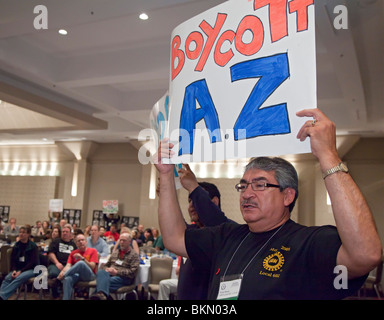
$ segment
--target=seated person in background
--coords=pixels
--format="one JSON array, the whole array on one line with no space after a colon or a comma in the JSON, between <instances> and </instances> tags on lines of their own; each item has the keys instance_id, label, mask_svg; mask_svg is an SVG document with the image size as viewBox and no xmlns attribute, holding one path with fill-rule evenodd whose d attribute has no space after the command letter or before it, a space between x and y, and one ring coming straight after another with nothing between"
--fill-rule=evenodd
<instances>
[{"instance_id":1,"label":"seated person in background","mask_svg":"<svg viewBox=\"0 0 384 320\"><path fill-rule=\"evenodd\" d=\"M112 242L116 242L119 238L119 233L117 231L116 225L114 224L112 224L109 231L105 232L104 235L107 238L107 242L112 241Z\"/></svg>"},{"instance_id":2,"label":"seated person in background","mask_svg":"<svg viewBox=\"0 0 384 320\"><path fill-rule=\"evenodd\" d=\"M5 227L4 227L3 231L5 235L18 235L19 233L19 228L16 224L16 220L15 218L11 218L9 221L9 224Z\"/></svg>"},{"instance_id":3,"label":"seated person in background","mask_svg":"<svg viewBox=\"0 0 384 320\"><path fill-rule=\"evenodd\" d=\"M145 241L144 230L144 226L141 224L139 224L137 228L138 235L136 239L137 239L139 246L142 246L143 245Z\"/></svg>"},{"instance_id":4,"label":"seated person in background","mask_svg":"<svg viewBox=\"0 0 384 320\"><path fill-rule=\"evenodd\" d=\"M52 241L61 237L61 228L59 227L53 227L52 231L51 232L51 237Z\"/></svg>"},{"instance_id":5,"label":"seated person in background","mask_svg":"<svg viewBox=\"0 0 384 320\"><path fill-rule=\"evenodd\" d=\"M98 260L98 255L96 249L87 247L87 240L83 234L78 234L75 239L75 242L77 246L77 249L73 250L70 254L66 265L60 273L57 278L63 281L63 300L70 300L71 298L74 285L79 281L90 281L94 280L97 268Z\"/></svg>"},{"instance_id":6,"label":"seated person in background","mask_svg":"<svg viewBox=\"0 0 384 320\"><path fill-rule=\"evenodd\" d=\"M87 247L91 248L95 248L101 257L106 257L110 254L110 250L108 245L100 236L99 228L97 225L93 225L90 230L90 235L87 239Z\"/></svg>"},{"instance_id":7,"label":"seated person in background","mask_svg":"<svg viewBox=\"0 0 384 320\"><path fill-rule=\"evenodd\" d=\"M63 269L67 262L69 256L72 251L76 249L76 243L72 240L71 225L67 224L61 229L61 235L59 238L53 239L48 249L48 258L50 262L48 266L48 277L51 279L57 278L59 274ZM57 282L52 287L52 294L54 298L58 297ZM53 230L53 234L56 230L56 226Z\"/></svg>"},{"instance_id":8,"label":"seated person in background","mask_svg":"<svg viewBox=\"0 0 384 320\"><path fill-rule=\"evenodd\" d=\"M131 239L130 246L133 250L139 254L140 252L138 244L136 240L132 238L132 234L130 229L128 227L125 227L121 228L121 230L122 233L127 233L131 235ZM120 237L119 239L114 246L113 251L118 250L120 247Z\"/></svg>"},{"instance_id":9,"label":"seated person in background","mask_svg":"<svg viewBox=\"0 0 384 320\"><path fill-rule=\"evenodd\" d=\"M7 300L22 284L35 275L34 270L35 266L39 264L38 253L38 248L36 244L29 239L31 232L30 228L23 226L19 230L19 241L14 245L10 260L10 268L11 272L4 278L0 288L0 300Z\"/></svg>"},{"instance_id":10,"label":"seated person in background","mask_svg":"<svg viewBox=\"0 0 384 320\"><path fill-rule=\"evenodd\" d=\"M45 220L42 223L41 227L42 231L41 229L43 235L45 235L48 230L50 230L51 226L49 222Z\"/></svg>"},{"instance_id":11,"label":"seated person in background","mask_svg":"<svg viewBox=\"0 0 384 320\"><path fill-rule=\"evenodd\" d=\"M31 235L34 236L41 236L45 234L44 230L43 232L42 224L40 220L37 220L35 225L36 226L32 227L31 231Z\"/></svg>"},{"instance_id":12,"label":"seated person in background","mask_svg":"<svg viewBox=\"0 0 384 320\"><path fill-rule=\"evenodd\" d=\"M158 251L162 251L164 250L164 246L163 242L162 237L159 233L158 229L154 228L153 227L152 231L154 239L152 246L154 248Z\"/></svg>"},{"instance_id":13,"label":"seated person in background","mask_svg":"<svg viewBox=\"0 0 384 320\"><path fill-rule=\"evenodd\" d=\"M99 226L99 232L100 238L101 238L105 241L106 241L105 232L106 232L105 227L101 226Z\"/></svg>"},{"instance_id":14,"label":"seated person in background","mask_svg":"<svg viewBox=\"0 0 384 320\"><path fill-rule=\"evenodd\" d=\"M62 228L69 222L65 219L61 219L59 223L60 227Z\"/></svg>"},{"instance_id":15,"label":"seated person in background","mask_svg":"<svg viewBox=\"0 0 384 320\"><path fill-rule=\"evenodd\" d=\"M86 238L87 238L91 235L90 233L91 229L91 225L87 225L85 228L83 233Z\"/></svg>"},{"instance_id":16,"label":"seated person in background","mask_svg":"<svg viewBox=\"0 0 384 320\"><path fill-rule=\"evenodd\" d=\"M120 249L113 251L107 263L101 267L101 268L97 273L97 284L96 293L91 296L90 300L106 300L110 292L114 292L121 287L133 284L133 282L139 269L140 261L139 255L135 251L131 249L130 244L132 239L129 233L122 233L120 236Z\"/></svg>"},{"instance_id":17,"label":"seated person in background","mask_svg":"<svg viewBox=\"0 0 384 320\"><path fill-rule=\"evenodd\" d=\"M52 241L52 231L50 230L49 229L45 235L44 236L44 240L43 238L44 243L44 247L47 247L47 250L49 246Z\"/></svg>"},{"instance_id":18,"label":"seated person in background","mask_svg":"<svg viewBox=\"0 0 384 320\"><path fill-rule=\"evenodd\" d=\"M152 230L150 228L146 228L148 229L145 229L144 234L144 244L142 245L147 246L152 246L154 240L153 237Z\"/></svg>"},{"instance_id":19,"label":"seated person in background","mask_svg":"<svg viewBox=\"0 0 384 320\"><path fill-rule=\"evenodd\" d=\"M134 228L131 232L132 241L133 240L135 240L139 247L139 239L138 241L139 232L135 229Z\"/></svg>"}]
</instances>

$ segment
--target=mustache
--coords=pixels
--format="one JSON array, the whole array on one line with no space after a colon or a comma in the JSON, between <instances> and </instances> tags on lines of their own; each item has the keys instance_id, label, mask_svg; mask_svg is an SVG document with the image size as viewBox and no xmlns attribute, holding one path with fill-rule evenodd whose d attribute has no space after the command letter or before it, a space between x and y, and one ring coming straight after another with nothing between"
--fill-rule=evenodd
<instances>
[{"instance_id":1,"label":"mustache","mask_svg":"<svg viewBox=\"0 0 384 320\"><path fill-rule=\"evenodd\" d=\"M246 205L250 205L258 207L258 206L257 202L255 202L249 199L245 199L241 201L241 206Z\"/></svg>"}]
</instances>

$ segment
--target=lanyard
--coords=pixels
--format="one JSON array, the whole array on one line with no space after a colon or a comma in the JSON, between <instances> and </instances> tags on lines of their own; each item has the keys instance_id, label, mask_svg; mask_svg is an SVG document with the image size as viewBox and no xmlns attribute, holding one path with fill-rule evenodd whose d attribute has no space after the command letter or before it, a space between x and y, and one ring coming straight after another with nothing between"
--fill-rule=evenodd
<instances>
[{"instance_id":1,"label":"lanyard","mask_svg":"<svg viewBox=\"0 0 384 320\"><path fill-rule=\"evenodd\" d=\"M245 271L251 263L261 251L270 241L281 229L285 224L285 223L279 227L271 236L262 246L255 254L245 267L241 273L242 274L244 274ZM227 267L225 270L223 277L225 277L225 276L230 265L235 255L243 243L248 237L251 233L250 231L243 239L233 254L229 262L228 263Z\"/></svg>"}]
</instances>

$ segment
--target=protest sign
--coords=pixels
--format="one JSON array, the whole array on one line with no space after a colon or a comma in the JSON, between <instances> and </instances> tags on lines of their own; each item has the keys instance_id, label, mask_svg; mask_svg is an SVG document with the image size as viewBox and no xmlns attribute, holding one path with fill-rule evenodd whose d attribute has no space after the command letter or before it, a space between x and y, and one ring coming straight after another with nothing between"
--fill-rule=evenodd
<instances>
[{"instance_id":1,"label":"protest sign","mask_svg":"<svg viewBox=\"0 0 384 320\"><path fill-rule=\"evenodd\" d=\"M103 200L102 204L103 212L103 213L108 214L117 214L118 212L118 200Z\"/></svg>"},{"instance_id":2,"label":"protest sign","mask_svg":"<svg viewBox=\"0 0 384 320\"><path fill-rule=\"evenodd\" d=\"M167 91L162 98L158 101L156 103L153 107L150 116L151 132L153 141L155 142L155 146L158 146L161 140L162 140L166 137L169 137L169 125L168 121L169 117L169 95ZM175 176L175 184L177 189L181 189L181 185L178 173L178 170L182 168L181 162L175 166L174 174Z\"/></svg>"},{"instance_id":3,"label":"protest sign","mask_svg":"<svg viewBox=\"0 0 384 320\"><path fill-rule=\"evenodd\" d=\"M153 137L152 137L156 144L156 145L165 137L169 137L168 130L169 106L169 95L167 91L161 99L155 103L150 114L150 121Z\"/></svg>"},{"instance_id":4,"label":"protest sign","mask_svg":"<svg viewBox=\"0 0 384 320\"><path fill-rule=\"evenodd\" d=\"M49 202L49 211L53 213L54 212L62 212L63 210L63 199L50 199Z\"/></svg>"},{"instance_id":5,"label":"protest sign","mask_svg":"<svg viewBox=\"0 0 384 320\"><path fill-rule=\"evenodd\" d=\"M173 32L171 38L171 61L169 97L167 108L168 116L164 129L172 142L176 143L174 150L176 154L172 159L172 163L210 161L249 157L261 155L278 155L310 152L309 141L301 142L296 139L296 135L305 120L297 117L296 112L303 109L316 107L316 74L314 6L312 0L231 0L209 10L179 25Z\"/></svg>"}]
</instances>

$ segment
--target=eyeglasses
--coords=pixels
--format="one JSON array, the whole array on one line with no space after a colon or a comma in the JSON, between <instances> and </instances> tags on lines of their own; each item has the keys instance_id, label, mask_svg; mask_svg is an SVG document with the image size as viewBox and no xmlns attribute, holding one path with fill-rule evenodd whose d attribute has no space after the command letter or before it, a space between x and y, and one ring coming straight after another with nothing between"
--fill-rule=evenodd
<instances>
[{"instance_id":1,"label":"eyeglasses","mask_svg":"<svg viewBox=\"0 0 384 320\"><path fill-rule=\"evenodd\" d=\"M249 182L241 182L235 185L236 190L239 192L245 192L246 188L247 190L248 185L251 185L253 191L263 191L267 188L271 187L276 188L280 188L280 185L272 184L264 182L256 181L253 181Z\"/></svg>"}]
</instances>

